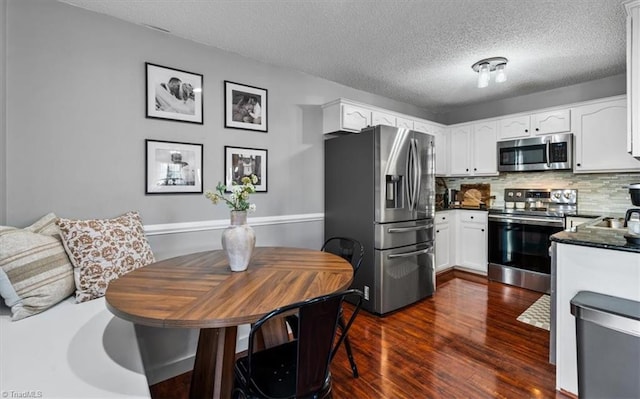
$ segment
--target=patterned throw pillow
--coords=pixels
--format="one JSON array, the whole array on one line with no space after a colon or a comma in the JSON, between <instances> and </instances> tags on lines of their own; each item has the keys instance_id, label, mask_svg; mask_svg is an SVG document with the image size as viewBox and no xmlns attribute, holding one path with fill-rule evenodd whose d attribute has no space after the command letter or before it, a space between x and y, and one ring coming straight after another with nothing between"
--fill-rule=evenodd
<instances>
[{"instance_id":1,"label":"patterned throw pillow","mask_svg":"<svg viewBox=\"0 0 640 399\"><path fill-rule=\"evenodd\" d=\"M3 298L7 306L11 308L12 320L16 321L44 311L72 294L75 288L73 276L73 268L59 238L59 231L55 223L57 217L51 213L24 229L6 226L0 226L0 294Z\"/></svg>"},{"instance_id":2,"label":"patterned throw pillow","mask_svg":"<svg viewBox=\"0 0 640 399\"><path fill-rule=\"evenodd\" d=\"M85 302L105 295L109 282L133 270L156 261L144 233L140 215L136 212L129 212L121 216L112 219L94 220L75 220L60 218L57 223L59 228L64 246L74 267L74 276L76 288L76 302Z\"/></svg>"}]
</instances>

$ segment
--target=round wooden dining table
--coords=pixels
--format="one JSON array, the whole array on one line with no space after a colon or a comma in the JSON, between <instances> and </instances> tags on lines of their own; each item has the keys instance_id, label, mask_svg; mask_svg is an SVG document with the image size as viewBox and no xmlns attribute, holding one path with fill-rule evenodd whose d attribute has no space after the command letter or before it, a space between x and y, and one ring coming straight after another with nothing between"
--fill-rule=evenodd
<instances>
[{"instance_id":1,"label":"round wooden dining table","mask_svg":"<svg viewBox=\"0 0 640 399\"><path fill-rule=\"evenodd\" d=\"M180 328L199 328L200 332L190 390L190 398L230 398L233 387L235 354L238 325L254 323L261 317L276 308L346 289L352 282L353 270L349 262L338 256L330 253L307 249L282 247L256 247L248 268L245 272L232 272L223 250L208 251L181 256L157 262L135 270L111 282L106 293L107 308L118 317L144 326Z\"/></svg>"}]
</instances>

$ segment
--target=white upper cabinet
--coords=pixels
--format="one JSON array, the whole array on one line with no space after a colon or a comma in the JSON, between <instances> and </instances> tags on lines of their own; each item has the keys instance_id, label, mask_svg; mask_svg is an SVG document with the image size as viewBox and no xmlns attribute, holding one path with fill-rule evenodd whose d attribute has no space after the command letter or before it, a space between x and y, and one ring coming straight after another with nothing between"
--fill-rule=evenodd
<instances>
[{"instance_id":1,"label":"white upper cabinet","mask_svg":"<svg viewBox=\"0 0 640 399\"><path fill-rule=\"evenodd\" d=\"M571 131L570 109L560 109L528 115L509 117L499 120L498 125L498 140L502 141L507 140L530 137L536 135L543 135L567 132Z\"/></svg>"},{"instance_id":2,"label":"white upper cabinet","mask_svg":"<svg viewBox=\"0 0 640 399\"><path fill-rule=\"evenodd\" d=\"M493 175L497 174L497 148L496 144L497 140L496 123L495 121L479 123L473 125L473 175Z\"/></svg>"},{"instance_id":3,"label":"white upper cabinet","mask_svg":"<svg viewBox=\"0 0 640 399\"><path fill-rule=\"evenodd\" d=\"M450 159L450 175L456 175L466 176L473 175L497 175L496 134L496 121L492 121L466 125L455 126L451 128L449 133Z\"/></svg>"},{"instance_id":4,"label":"white upper cabinet","mask_svg":"<svg viewBox=\"0 0 640 399\"><path fill-rule=\"evenodd\" d=\"M398 117L396 119L396 127L400 128L413 130L414 128L414 122L415 121L407 119Z\"/></svg>"},{"instance_id":5,"label":"white upper cabinet","mask_svg":"<svg viewBox=\"0 0 640 399\"><path fill-rule=\"evenodd\" d=\"M364 108L346 104L342 105L341 124L343 129L345 130L358 132L362 129L366 127L371 125L371 111Z\"/></svg>"},{"instance_id":6,"label":"white upper cabinet","mask_svg":"<svg viewBox=\"0 0 640 399\"><path fill-rule=\"evenodd\" d=\"M640 0L628 1L625 5L627 12L627 108L627 151L640 160Z\"/></svg>"},{"instance_id":7,"label":"white upper cabinet","mask_svg":"<svg viewBox=\"0 0 640 399\"><path fill-rule=\"evenodd\" d=\"M356 133L361 131L361 129L371 125L372 110L364 106L348 102L345 102L339 99L327 104L323 105L323 133L326 134L340 131Z\"/></svg>"},{"instance_id":8,"label":"white upper cabinet","mask_svg":"<svg viewBox=\"0 0 640 399\"><path fill-rule=\"evenodd\" d=\"M572 122L575 139L575 150L574 173L612 172L629 171L640 172L640 161L631 156L627 151L626 143L627 121L627 103L625 98L617 98L619 99L579 106L572 109Z\"/></svg>"},{"instance_id":9,"label":"white upper cabinet","mask_svg":"<svg viewBox=\"0 0 640 399\"><path fill-rule=\"evenodd\" d=\"M376 125L381 125L396 126L396 117L393 115L377 111L372 111L372 121L371 125L375 126Z\"/></svg>"},{"instance_id":10,"label":"white upper cabinet","mask_svg":"<svg viewBox=\"0 0 640 399\"><path fill-rule=\"evenodd\" d=\"M450 175L469 175L471 166L470 154L472 125L453 126L449 131L450 161Z\"/></svg>"},{"instance_id":11,"label":"white upper cabinet","mask_svg":"<svg viewBox=\"0 0 640 399\"><path fill-rule=\"evenodd\" d=\"M323 112L323 134L342 132L358 133L364 128L377 125L386 125L406 129L422 131L426 133L431 133L432 123L422 120L417 122L408 115L401 114L349 100L343 99L337 99L322 106Z\"/></svg>"},{"instance_id":12,"label":"white upper cabinet","mask_svg":"<svg viewBox=\"0 0 640 399\"><path fill-rule=\"evenodd\" d=\"M531 130L534 135L542 135L569 132L571 131L570 116L570 109L562 109L558 110L538 113L531 116Z\"/></svg>"},{"instance_id":13,"label":"white upper cabinet","mask_svg":"<svg viewBox=\"0 0 640 399\"><path fill-rule=\"evenodd\" d=\"M526 137L530 137L530 118L527 114L527 116L522 116L506 118L499 120L498 124L499 130L499 140L506 140Z\"/></svg>"}]
</instances>

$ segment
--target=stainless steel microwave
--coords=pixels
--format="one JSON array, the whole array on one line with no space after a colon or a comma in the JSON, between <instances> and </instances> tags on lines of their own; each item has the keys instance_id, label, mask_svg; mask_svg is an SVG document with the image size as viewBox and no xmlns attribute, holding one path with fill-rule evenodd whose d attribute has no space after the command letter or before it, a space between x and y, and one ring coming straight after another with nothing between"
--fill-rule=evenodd
<instances>
[{"instance_id":1,"label":"stainless steel microwave","mask_svg":"<svg viewBox=\"0 0 640 399\"><path fill-rule=\"evenodd\" d=\"M571 133L567 133L515 140L505 141L497 143L497 157L498 171L533 171L556 170L568 170L572 169L573 142Z\"/></svg>"}]
</instances>

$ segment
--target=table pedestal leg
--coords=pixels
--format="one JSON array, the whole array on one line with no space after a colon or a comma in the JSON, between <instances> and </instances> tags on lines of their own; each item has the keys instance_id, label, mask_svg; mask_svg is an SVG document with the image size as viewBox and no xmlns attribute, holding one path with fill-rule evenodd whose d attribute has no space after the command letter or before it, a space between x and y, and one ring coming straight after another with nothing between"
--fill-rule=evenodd
<instances>
[{"instance_id":1,"label":"table pedestal leg","mask_svg":"<svg viewBox=\"0 0 640 399\"><path fill-rule=\"evenodd\" d=\"M200 332L190 390L190 399L213 398L230 398L233 387L234 379L233 366L234 368L237 327L200 329Z\"/></svg>"}]
</instances>

